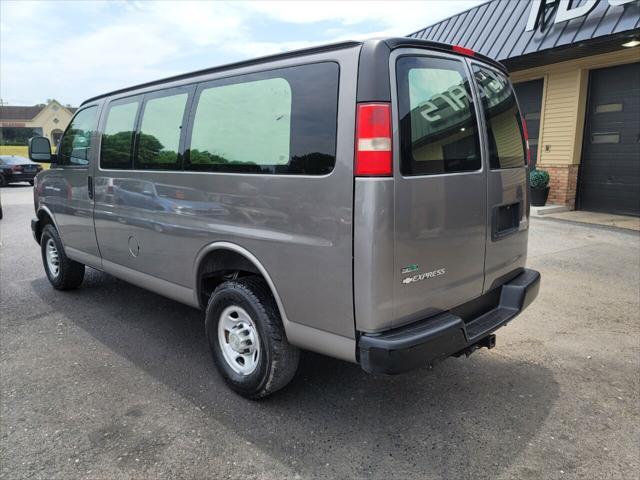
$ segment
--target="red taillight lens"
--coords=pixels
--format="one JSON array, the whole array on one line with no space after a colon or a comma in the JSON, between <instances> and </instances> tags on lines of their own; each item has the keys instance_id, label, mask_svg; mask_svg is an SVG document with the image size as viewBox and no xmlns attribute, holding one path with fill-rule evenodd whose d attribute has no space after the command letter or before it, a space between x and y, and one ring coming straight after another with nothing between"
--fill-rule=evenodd
<instances>
[{"instance_id":1,"label":"red taillight lens","mask_svg":"<svg viewBox=\"0 0 640 480\"><path fill-rule=\"evenodd\" d=\"M475 56L475 52L471 49L457 45L451 46L453 51L464 55L471 56Z\"/></svg>"},{"instance_id":2,"label":"red taillight lens","mask_svg":"<svg viewBox=\"0 0 640 480\"><path fill-rule=\"evenodd\" d=\"M370 104L358 104L357 109L355 159L354 175L359 176L392 176L392 155L391 110L389 103L372 103Z\"/></svg>"},{"instance_id":3,"label":"red taillight lens","mask_svg":"<svg viewBox=\"0 0 640 480\"><path fill-rule=\"evenodd\" d=\"M529 140L528 130L525 118L521 115L521 120L526 149L526 165L530 167L532 167L531 162L531 153L530 149Z\"/></svg>"},{"instance_id":4,"label":"red taillight lens","mask_svg":"<svg viewBox=\"0 0 640 480\"><path fill-rule=\"evenodd\" d=\"M19 165L13 165L11 168L12 171L15 172L19 172L23 171L23 166Z\"/></svg>"}]
</instances>

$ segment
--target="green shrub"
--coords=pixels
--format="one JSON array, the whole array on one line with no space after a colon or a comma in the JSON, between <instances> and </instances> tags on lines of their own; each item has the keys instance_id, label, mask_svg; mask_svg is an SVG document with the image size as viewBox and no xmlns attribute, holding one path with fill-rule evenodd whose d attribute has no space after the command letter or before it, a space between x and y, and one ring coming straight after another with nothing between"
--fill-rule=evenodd
<instances>
[{"instance_id":1,"label":"green shrub","mask_svg":"<svg viewBox=\"0 0 640 480\"><path fill-rule=\"evenodd\" d=\"M549 185L550 177L547 171L535 169L530 172L530 185L532 189L545 189Z\"/></svg>"}]
</instances>

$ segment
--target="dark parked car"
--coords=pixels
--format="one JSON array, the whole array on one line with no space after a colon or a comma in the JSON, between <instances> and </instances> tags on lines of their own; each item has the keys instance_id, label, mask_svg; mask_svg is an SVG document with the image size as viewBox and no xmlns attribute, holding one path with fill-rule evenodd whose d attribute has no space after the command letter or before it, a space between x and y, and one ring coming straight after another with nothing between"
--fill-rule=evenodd
<instances>
[{"instance_id":1,"label":"dark parked car","mask_svg":"<svg viewBox=\"0 0 640 480\"><path fill-rule=\"evenodd\" d=\"M42 166L26 158L12 155L2 155L0 158L0 186L4 186L10 183L23 182L29 182L32 186L34 183L34 177L42 170Z\"/></svg>"}]
</instances>

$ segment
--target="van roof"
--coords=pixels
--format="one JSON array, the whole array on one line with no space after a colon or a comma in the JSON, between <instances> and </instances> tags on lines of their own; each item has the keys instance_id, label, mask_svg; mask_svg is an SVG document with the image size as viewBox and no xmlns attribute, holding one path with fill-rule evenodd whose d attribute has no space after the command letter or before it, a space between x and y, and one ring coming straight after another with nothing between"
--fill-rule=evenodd
<instances>
[{"instance_id":1,"label":"van roof","mask_svg":"<svg viewBox=\"0 0 640 480\"><path fill-rule=\"evenodd\" d=\"M171 82L182 80L197 76L265 63L277 60L292 58L318 53L362 46L364 50L369 52L368 56L380 56L380 60L387 61L383 53L387 54L392 50L402 47L426 48L450 52L452 51L452 45L439 42L406 37L394 37L390 38L381 38L362 41L346 41L328 44L255 58L194 71L139 84L116 90L92 97L82 102L81 106L89 102L114 95ZM499 62L479 53L475 53L473 57L492 65L507 73L506 67Z\"/></svg>"}]
</instances>

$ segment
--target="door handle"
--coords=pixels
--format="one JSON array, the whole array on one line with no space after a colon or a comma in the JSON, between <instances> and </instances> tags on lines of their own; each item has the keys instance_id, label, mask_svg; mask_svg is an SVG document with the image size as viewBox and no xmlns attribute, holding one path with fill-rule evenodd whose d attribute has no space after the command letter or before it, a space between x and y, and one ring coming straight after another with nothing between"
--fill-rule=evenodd
<instances>
[{"instance_id":1,"label":"door handle","mask_svg":"<svg viewBox=\"0 0 640 480\"><path fill-rule=\"evenodd\" d=\"M89 175L87 179L88 195L89 199L93 199L94 197L93 180L91 175Z\"/></svg>"}]
</instances>

